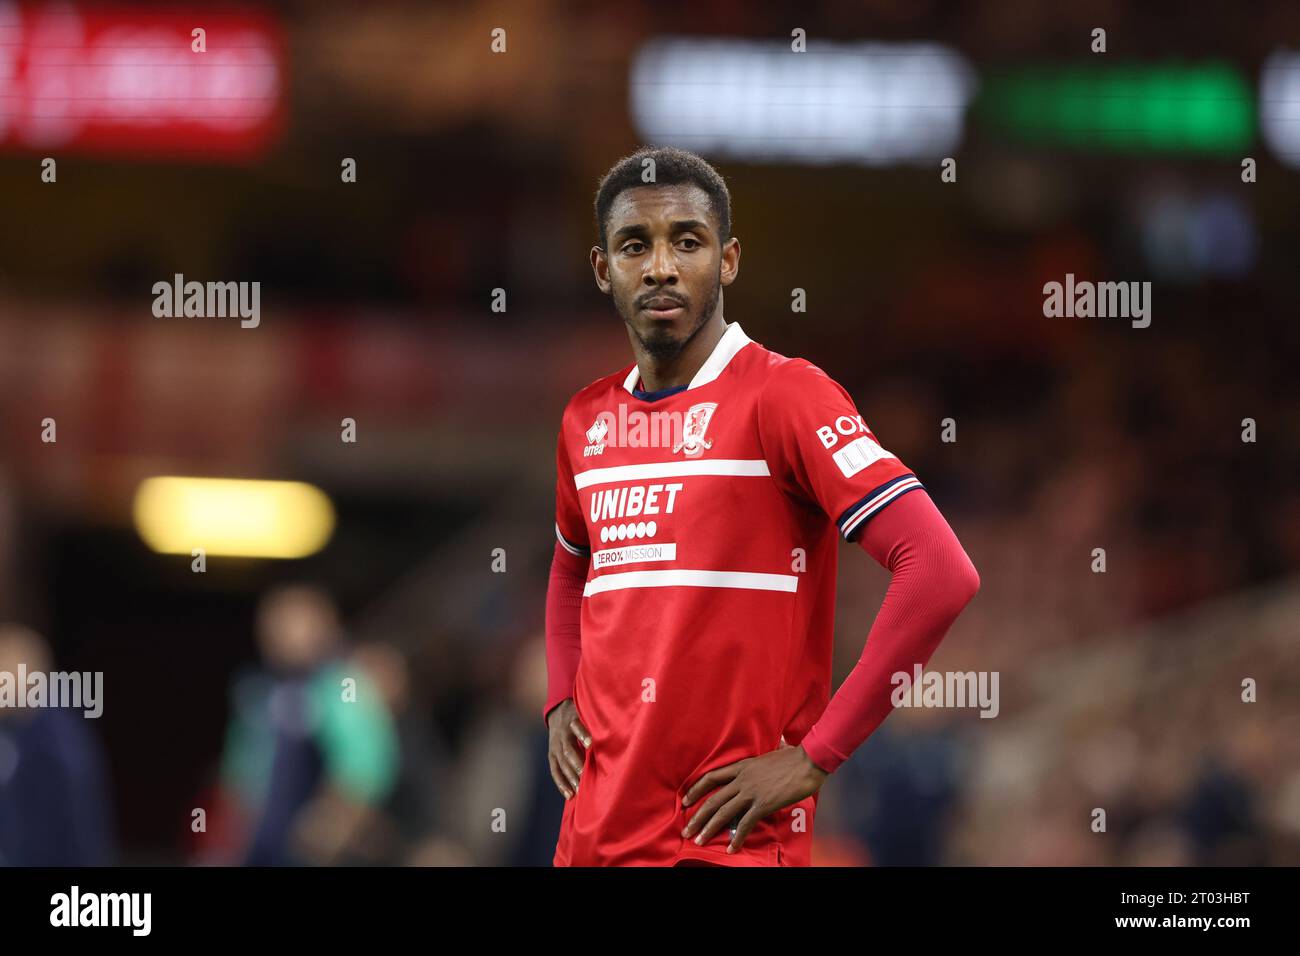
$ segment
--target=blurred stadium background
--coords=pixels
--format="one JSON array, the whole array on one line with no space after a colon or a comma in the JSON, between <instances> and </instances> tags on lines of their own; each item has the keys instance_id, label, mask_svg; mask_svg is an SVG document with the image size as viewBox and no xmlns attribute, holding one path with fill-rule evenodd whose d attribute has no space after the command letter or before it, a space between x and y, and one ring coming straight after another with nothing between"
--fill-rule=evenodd
<instances>
[{"instance_id":1,"label":"blurred stadium background","mask_svg":"<svg viewBox=\"0 0 1300 956\"><path fill-rule=\"evenodd\" d=\"M629 362L625 330L590 278L591 198L601 172L644 141L700 149L729 179L744 256L725 314L770 348L818 362L851 391L872 428L923 478L979 568L984 585L931 666L1000 671L1001 712L897 712L827 784L815 836L821 865L1300 863L1300 391L1295 254L1299 215L1300 7L1164 3L697 3L269 4L225 7L0 4L0 622L0 670L22 660L105 674L103 718L0 712L0 863L549 864L562 807L545 762L543 598L552 539L554 438L564 401L581 386ZM326 545L303 558L208 555L205 573L144 543L135 506L142 483L158 475L302 481L324 492ZM1088 279L1153 282L1152 322L1043 318L1042 286L1069 273ZM186 279L261 282L261 321L154 318L152 285ZM836 681L854 664L888 575L851 548L841 564ZM325 701L341 674L357 676L366 705L341 711ZM1107 808L1107 834L1089 831L1091 808ZM190 52L192 27L207 28L207 53ZM940 182L941 158L957 158L957 182ZM1241 703L1242 679L1258 681L1259 703ZM789 51L794 28L807 31L804 60ZM791 312L791 289L807 290L807 313ZM57 182L41 182L42 158L57 159ZM956 419L957 442L939 441L942 419ZM1243 418L1257 421L1258 442L1242 442ZM507 833L492 831L493 808L507 810Z\"/></svg>"}]
</instances>

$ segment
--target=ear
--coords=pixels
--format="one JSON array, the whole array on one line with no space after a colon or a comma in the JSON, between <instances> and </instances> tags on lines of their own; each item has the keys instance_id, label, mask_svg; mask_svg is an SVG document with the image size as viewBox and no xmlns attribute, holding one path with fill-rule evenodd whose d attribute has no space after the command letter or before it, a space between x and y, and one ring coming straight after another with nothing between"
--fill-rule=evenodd
<instances>
[{"instance_id":1,"label":"ear","mask_svg":"<svg viewBox=\"0 0 1300 956\"><path fill-rule=\"evenodd\" d=\"M609 276L608 260L605 251L599 246L593 246L590 253L590 259L597 286L606 296L611 293L612 285Z\"/></svg>"},{"instance_id":2,"label":"ear","mask_svg":"<svg viewBox=\"0 0 1300 956\"><path fill-rule=\"evenodd\" d=\"M741 250L739 239L733 236L723 244L721 253L720 272L720 281L723 286L728 286L734 282L738 275Z\"/></svg>"}]
</instances>

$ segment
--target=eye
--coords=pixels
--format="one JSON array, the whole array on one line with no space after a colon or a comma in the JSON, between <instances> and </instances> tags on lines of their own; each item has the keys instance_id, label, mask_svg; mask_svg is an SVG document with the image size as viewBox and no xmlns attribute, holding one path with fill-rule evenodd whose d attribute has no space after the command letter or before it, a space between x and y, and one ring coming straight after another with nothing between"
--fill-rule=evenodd
<instances>
[{"instance_id":1,"label":"eye","mask_svg":"<svg viewBox=\"0 0 1300 956\"><path fill-rule=\"evenodd\" d=\"M638 240L632 240L625 244L620 251L626 254L637 254L644 247L642 242Z\"/></svg>"},{"instance_id":2,"label":"eye","mask_svg":"<svg viewBox=\"0 0 1300 956\"><path fill-rule=\"evenodd\" d=\"M691 245L687 249L687 251L693 251L702 245L699 241L692 237L686 237L679 241L682 243L688 243Z\"/></svg>"}]
</instances>

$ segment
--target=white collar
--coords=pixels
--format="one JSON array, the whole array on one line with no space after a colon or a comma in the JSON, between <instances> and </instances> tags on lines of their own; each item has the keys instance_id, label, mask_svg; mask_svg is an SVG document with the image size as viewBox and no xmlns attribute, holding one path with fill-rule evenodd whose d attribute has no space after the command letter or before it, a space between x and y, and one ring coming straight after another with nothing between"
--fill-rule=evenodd
<instances>
[{"instance_id":1,"label":"white collar","mask_svg":"<svg viewBox=\"0 0 1300 956\"><path fill-rule=\"evenodd\" d=\"M723 333L713 351L687 386L687 391L715 380L739 351L752 341L737 322L727 323ZM622 385L631 394L639 381L639 367L634 364Z\"/></svg>"}]
</instances>

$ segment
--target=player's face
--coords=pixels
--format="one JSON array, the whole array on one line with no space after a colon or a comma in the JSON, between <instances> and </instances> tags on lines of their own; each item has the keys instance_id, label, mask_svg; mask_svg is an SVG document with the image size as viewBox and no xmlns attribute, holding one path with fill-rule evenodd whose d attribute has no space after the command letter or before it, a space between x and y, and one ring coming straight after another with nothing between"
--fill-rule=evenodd
<instances>
[{"instance_id":1,"label":"player's face","mask_svg":"<svg viewBox=\"0 0 1300 956\"><path fill-rule=\"evenodd\" d=\"M612 204L606 225L608 249L593 248L592 263L600 289L613 297L615 307L645 351L657 358L673 358L718 310L722 287L732 283L738 270L739 244L735 237L722 244L707 194L696 185L639 187L623 191Z\"/></svg>"}]
</instances>

